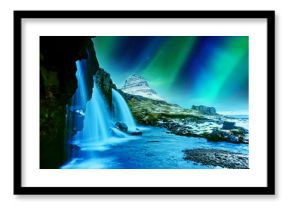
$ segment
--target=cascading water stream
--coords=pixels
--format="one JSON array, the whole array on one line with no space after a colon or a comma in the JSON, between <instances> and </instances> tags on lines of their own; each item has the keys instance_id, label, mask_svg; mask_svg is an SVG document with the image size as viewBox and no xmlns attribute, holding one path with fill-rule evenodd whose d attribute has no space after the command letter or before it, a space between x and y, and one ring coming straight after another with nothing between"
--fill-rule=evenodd
<instances>
[{"instance_id":1,"label":"cascading water stream","mask_svg":"<svg viewBox=\"0 0 290 205\"><path fill-rule=\"evenodd\" d=\"M105 141L110 137L111 122L111 118L109 114L108 108L102 95L96 83L94 83L92 98L87 102L86 107L84 122L83 133L82 141L85 143L95 144L96 145Z\"/></svg>"},{"instance_id":2,"label":"cascading water stream","mask_svg":"<svg viewBox=\"0 0 290 205\"><path fill-rule=\"evenodd\" d=\"M114 116L116 121L119 122L125 123L130 131L132 131L136 130L136 124L133 117L131 112L126 102L120 93L114 89L112 89L112 94L115 116Z\"/></svg>"},{"instance_id":3,"label":"cascading water stream","mask_svg":"<svg viewBox=\"0 0 290 205\"><path fill-rule=\"evenodd\" d=\"M102 94L97 84L96 83L95 76L92 76L93 82L92 94L93 95L89 96L88 91L88 84L86 81L86 71L89 69L86 67L90 65L89 59L75 61L77 69L76 76L78 84L78 87L72 99L71 106L69 106L69 112L67 116L69 124L68 127L69 138L69 142L78 146L82 149L94 148L101 144L104 144L106 140L110 137L111 133L112 122L108 107Z\"/></svg>"},{"instance_id":4,"label":"cascading water stream","mask_svg":"<svg viewBox=\"0 0 290 205\"><path fill-rule=\"evenodd\" d=\"M77 106L81 106L81 107L84 111L87 102L89 99L88 92L88 88L86 80L86 78L84 77L86 69L87 69L87 60L77 60L76 63L77 70L76 75L78 87L76 91L74 96L74 100L77 105Z\"/></svg>"},{"instance_id":5,"label":"cascading water stream","mask_svg":"<svg viewBox=\"0 0 290 205\"><path fill-rule=\"evenodd\" d=\"M79 117L72 118L75 124L82 122L83 128L73 136L69 143L72 145L76 145L81 149L74 154L71 154L71 159L60 168L66 169L73 168L104 168L112 166L116 163L113 158L105 156L102 153L111 148L110 145L114 145L126 142L130 140L139 139L125 133L113 126L111 116L105 100L104 99L101 92L96 83L94 83L91 99L86 104L84 114L82 110L78 110L70 111L70 113L74 113L71 117L75 115ZM125 119L124 122L127 123L130 130L136 130L136 126L131 113L123 97L116 91L112 89L113 93L113 104L118 108L118 118ZM73 99L75 105L83 100L75 98L82 96L78 93L81 88L79 88ZM74 107L80 108L80 105Z\"/></svg>"}]
</instances>

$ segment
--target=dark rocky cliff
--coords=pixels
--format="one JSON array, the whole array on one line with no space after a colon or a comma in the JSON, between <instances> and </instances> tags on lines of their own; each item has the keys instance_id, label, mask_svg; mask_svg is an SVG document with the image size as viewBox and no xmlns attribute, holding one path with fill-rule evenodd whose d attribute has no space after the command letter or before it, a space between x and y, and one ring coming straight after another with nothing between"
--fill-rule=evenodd
<instances>
[{"instance_id":1,"label":"dark rocky cliff","mask_svg":"<svg viewBox=\"0 0 290 205\"><path fill-rule=\"evenodd\" d=\"M92 41L90 37L44 37L40 37L40 168L48 169L49 168L59 168L66 160L65 140L66 132L66 124L65 120L66 112L66 105L69 105L77 87L76 70L77 70L75 61L88 58L88 51L93 57L90 61L90 65L86 67L85 80L87 87L88 98L90 98L92 94L93 82L93 75L96 75L97 83L101 89L109 105L111 105L112 94L111 93L111 88L115 86L110 78L110 75L100 68L96 57Z\"/></svg>"},{"instance_id":2,"label":"dark rocky cliff","mask_svg":"<svg viewBox=\"0 0 290 205\"><path fill-rule=\"evenodd\" d=\"M210 107L202 105L197 106L193 105L192 108L194 110L196 110L203 114L210 115L216 115L217 113L216 114L216 109L214 107Z\"/></svg>"}]
</instances>

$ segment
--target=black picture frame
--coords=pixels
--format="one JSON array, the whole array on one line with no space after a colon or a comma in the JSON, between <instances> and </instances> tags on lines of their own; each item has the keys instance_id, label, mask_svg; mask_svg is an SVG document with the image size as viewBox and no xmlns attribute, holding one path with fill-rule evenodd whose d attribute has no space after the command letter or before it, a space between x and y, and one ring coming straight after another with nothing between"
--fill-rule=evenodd
<instances>
[{"instance_id":1,"label":"black picture frame","mask_svg":"<svg viewBox=\"0 0 290 205\"><path fill-rule=\"evenodd\" d=\"M203 195L207 194L216 195L259 195L271 195L275 194L275 11L14 11L14 194L26 195L31 194L49 194L62 195L91 194L106 195L110 194L121 195L125 194L136 195ZM22 44L21 40L22 34L21 25L22 27L22 19L30 19L33 18L43 19L54 18L138 18L197 18L215 18L224 19L228 18L241 19L266 19L267 23L267 126L267 187L26 187L22 186L22 164L21 155L22 151L21 147L22 141L22 123L21 119L22 115L22 96L24 95L21 90L22 83L21 81L22 71L21 64L22 56L21 52Z\"/></svg>"}]
</instances>

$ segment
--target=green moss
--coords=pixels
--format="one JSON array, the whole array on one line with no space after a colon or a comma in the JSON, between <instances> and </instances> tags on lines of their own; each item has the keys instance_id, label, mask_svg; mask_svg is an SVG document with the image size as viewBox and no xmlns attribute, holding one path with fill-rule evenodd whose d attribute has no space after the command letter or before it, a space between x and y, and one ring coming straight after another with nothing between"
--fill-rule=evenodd
<instances>
[{"instance_id":1,"label":"green moss","mask_svg":"<svg viewBox=\"0 0 290 205\"><path fill-rule=\"evenodd\" d=\"M55 101L42 101L40 108L40 168L57 168L64 162L65 158L65 146L64 142L65 124L64 118L65 114L65 110L62 104Z\"/></svg>"},{"instance_id":2,"label":"green moss","mask_svg":"<svg viewBox=\"0 0 290 205\"><path fill-rule=\"evenodd\" d=\"M177 113L161 113L161 117L165 118L176 119L189 119L194 121L205 119L199 116L196 116L191 114Z\"/></svg>"}]
</instances>

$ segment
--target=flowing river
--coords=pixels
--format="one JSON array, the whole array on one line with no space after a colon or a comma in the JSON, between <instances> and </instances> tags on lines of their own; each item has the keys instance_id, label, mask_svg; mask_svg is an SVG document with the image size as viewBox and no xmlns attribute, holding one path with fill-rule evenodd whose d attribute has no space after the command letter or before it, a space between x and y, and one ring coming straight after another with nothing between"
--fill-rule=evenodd
<instances>
[{"instance_id":1,"label":"flowing river","mask_svg":"<svg viewBox=\"0 0 290 205\"><path fill-rule=\"evenodd\" d=\"M197 169L220 168L216 167L203 165L186 160L185 161L183 150L196 148L217 149L248 154L248 144L236 144L225 142L209 142L205 139L201 138L178 136L173 134L167 133L167 130L163 128L153 127L140 127L144 134L141 136L127 136L120 138L113 138L105 144L94 149L81 149L79 156L87 156L83 158L82 157L73 159L61 168L91 169L89 168L125 169Z\"/></svg>"}]
</instances>

